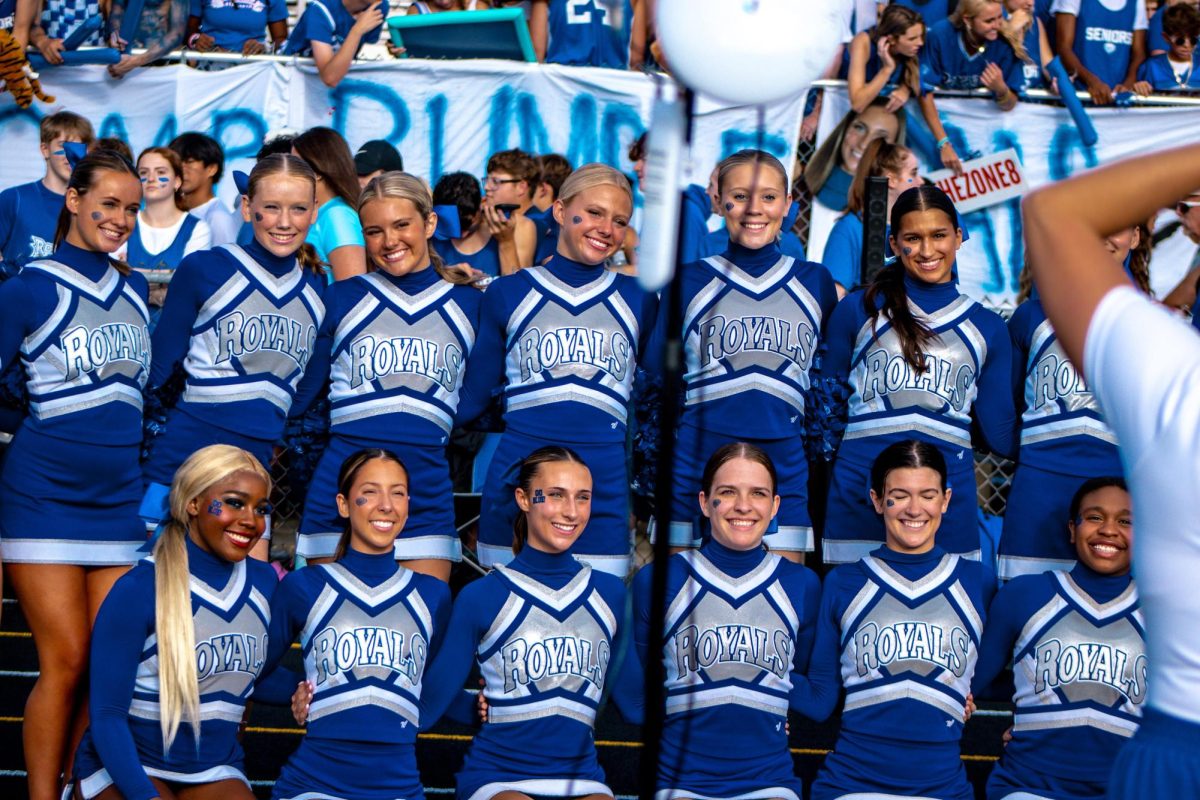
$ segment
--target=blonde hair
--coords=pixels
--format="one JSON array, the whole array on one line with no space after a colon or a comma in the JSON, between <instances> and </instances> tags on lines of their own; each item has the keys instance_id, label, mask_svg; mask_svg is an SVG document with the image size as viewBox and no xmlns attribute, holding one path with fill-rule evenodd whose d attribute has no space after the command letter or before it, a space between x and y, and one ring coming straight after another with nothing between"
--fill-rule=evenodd
<instances>
[{"instance_id":1,"label":"blonde hair","mask_svg":"<svg viewBox=\"0 0 1200 800\"><path fill-rule=\"evenodd\" d=\"M302 159L287 153L275 153L267 156L259 160L249 174L246 195L252 201L260 184L265 179L279 175L304 180L313 186L314 205L316 194L316 174L310 165ZM314 247L306 241L296 250L296 258L302 269L306 269L318 276L324 276L322 264Z\"/></svg>"},{"instance_id":2,"label":"blonde hair","mask_svg":"<svg viewBox=\"0 0 1200 800\"><path fill-rule=\"evenodd\" d=\"M169 518L153 551L155 570L155 632L157 647L160 715L160 722L164 751L168 752L184 720L192 727L194 738L199 739L199 691L189 569L186 541L189 534L191 517L187 509L189 504L215 484L238 472L250 472L263 480L270 490L270 476L254 456L242 449L227 445L212 445L196 451L176 471L169 494Z\"/></svg>"},{"instance_id":3,"label":"blonde hair","mask_svg":"<svg viewBox=\"0 0 1200 800\"><path fill-rule=\"evenodd\" d=\"M628 197L632 206L633 195L629 180L619 171L607 165L598 163L591 163L580 167L571 173L564 181L559 191L558 200L567 205L577 196L590 189L604 185L614 186L623 191Z\"/></svg>"},{"instance_id":4,"label":"blonde hair","mask_svg":"<svg viewBox=\"0 0 1200 800\"><path fill-rule=\"evenodd\" d=\"M423 221L427 221L433 212L433 199L428 185L419 177L400 171L389 171L381 174L371 179L359 194L356 206L356 210L360 217L364 208L372 201L389 199L406 200L412 203ZM426 246L431 265L441 279L452 284L463 285L470 284L473 279L463 274L448 271L442 259L427 241ZM373 261L368 257L368 271L373 271L376 267Z\"/></svg>"},{"instance_id":5,"label":"blonde hair","mask_svg":"<svg viewBox=\"0 0 1200 800\"><path fill-rule=\"evenodd\" d=\"M993 3L1000 6L1002 12L1006 9L1002 0L959 0L958 6L949 16L952 25L961 32L965 28L965 17L976 17L983 13L985 7ZM1010 45L1018 59L1024 62L1031 62L1031 58L1024 48L1022 37L1007 24L1006 19L999 29L1000 36Z\"/></svg>"}]
</instances>

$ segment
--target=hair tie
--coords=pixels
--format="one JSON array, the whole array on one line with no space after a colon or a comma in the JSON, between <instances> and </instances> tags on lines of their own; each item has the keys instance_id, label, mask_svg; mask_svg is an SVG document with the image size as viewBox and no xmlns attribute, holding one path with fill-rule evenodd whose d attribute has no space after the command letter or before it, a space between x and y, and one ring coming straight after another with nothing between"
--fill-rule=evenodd
<instances>
[{"instance_id":1,"label":"hair tie","mask_svg":"<svg viewBox=\"0 0 1200 800\"><path fill-rule=\"evenodd\" d=\"M441 240L449 240L461 237L461 223L457 205L436 205L432 208L438 219L433 238Z\"/></svg>"},{"instance_id":2,"label":"hair tie","mask_svg":"<svg viewBox=\"0 0 1200 800\"><path fill-rule=\"evenodd\" d=\"M63 147L65 156L72 170L88 155L88 146L81 142L64 142Z\"/></svg>"},{"instance_id":3,"label":"hair tie","mask_svg":"<svg viewBox=\"0 0 1200 800\"><path fill-rule=\"evenodd\" d=\"M249 186L249 175L243 171L235 170L232 174L234 182L239 194L248 194Z\"/></svg>"}]
</instances>

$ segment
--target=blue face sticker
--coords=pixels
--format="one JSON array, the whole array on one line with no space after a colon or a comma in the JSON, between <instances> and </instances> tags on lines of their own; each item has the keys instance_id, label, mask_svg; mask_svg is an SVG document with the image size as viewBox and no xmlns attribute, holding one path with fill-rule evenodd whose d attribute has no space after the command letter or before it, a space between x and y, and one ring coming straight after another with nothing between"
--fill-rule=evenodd
<instances>
[{"instance_id":1,"label":"blue face sticker","mask_svg":"<svg viewBox=\"0 0 1200 800\"><path fill-rule=\"evenodd\" d=\"M103 218L103 214L97 211L91 212L91 217L93 221L98 221Z\"/></svg>"},{"instance_id":2,"label":"blue face sticker","mask_svg":"<svg viewBox=\"0 0 1200 800\"><path fill-rule=\"evenodd\" d=\"M144 184L144 183L148 183L149 179L147 176L139 176L139 181Z\"/></svg>"},{"instance_id":3,"label":"blue face sticker","mask_svg":"<svg viewBox=\"0 0 1200 800\"><path fill-rule=\"evenodd\" d=\"M65 156L66 154L65 149L59 149L51 152L53 156Z\"/></svg>"},{"instance_id":4,"label":"blue face sticker","mask_svg":"<svg viewBox=\"0 0 1200 800\"><path fill-rule=\"evenodd\" d=\"M158 180L159 183L164 184L168 183L171 179L169 177L165 176L159 176L157 180Z\"/></svg>"},{"instance_id":5,"label":"blue face sticker","mask_svg":"<svg viewBox=\"0 0 1200 800\"><path fill-rule=\"evenodd\" d=\"M222 501L213 499L207 509L208 513L215 516L220 516L223 509Z\"/></svg>"},{"instance_id":6,"label":"blue face sticker","mask_svg":"<svg viewBox=\"0 0 1200 800\"><path fill-rule=\"evenodd\" d=\"M539 488L534 490L534 496L532 502L535 504L546 503L546 498L544 495L543 490Z\"/></svg>"},{"instance_id":7,"label":"blue face sticker","mask_svg":"<svg viewBox=\"0 0 1200 800\"><path fill-rule=\"evenodd\" d=\"M725 210L728 212L732 210L734 206L735 205L731 202L726 202L725 205Z\"/></svg>"},{"instance_id":8,"label":"blue face sticker","mask_svg":"<svg viewBox=\"0 0 1200 800\"><path fill-rule=\"evenodd\" d=\"M711 503L712 508L716 509L717 508L721 505L721 500L719 499L714 499Z\"/></svg>"},{"instance_id":9,"label":"blue face sticker","mask_svg":"<svg viewBox=\"0 0 1200 800\"><path fill-rule=\"evenodd\" d=\"M911 256L913 249L910 247L902 247L902 253L906 256Z\"/></svg>"},{"instance_id":10,"label":"blue face sticker","mask_svg":"<svg viewBox=\"0 0 1200 800\"><path fill-rule=\"evenodd\" d=\"M368 499L361 496L355 499L355 505L359 506L363 506L368 503Z\"/></svg>"},{"instance_id":11,"label":"blue face sticker","mask_svg":"<svg viewBox=\"0 0 1200 800\"><path fill-rule=\"evenodd\" d=\"M578 225L582 223L583 221L582 217L575 215L577 216L573 216L572 220L573 224Z\"/></svg>"},{"instance_id":12,"label":"blue face sticker","mask_svg":"<svg viewBox=\"0 0 1200 800\"><path fill-rule=\"evenodd\" d=\"M894 507L895 503L895 501L891 499L887 499L885 502L887 507Z\"/></svg>"},{"instance_id":13,"label":"blue face sticker","mask_svg":"<svg viewBox=\"0 0 1200 800\"><path fill-rule=\"evenodd\" d=\"M263 214L259 212L255 212L255 219L256 221L261 223L264 219L264 218Z\"/></svg>"}]
</instances>

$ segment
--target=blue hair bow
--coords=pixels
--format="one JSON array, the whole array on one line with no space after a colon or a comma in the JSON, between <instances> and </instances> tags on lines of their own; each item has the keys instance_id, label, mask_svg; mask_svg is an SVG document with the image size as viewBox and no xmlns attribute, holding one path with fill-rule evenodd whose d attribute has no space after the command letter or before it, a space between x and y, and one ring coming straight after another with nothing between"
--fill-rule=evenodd
<instances>
[{"instance_id":1,"label":"blue hair bow","mask_svg":"<svg viewBox=\"0 0 1200 800\"><path fill-rule=\"evenodd\" d=\"M65 156L72 170L85 158L88 153L88 146L80 142L64 142L63 147Z\"/></svg>"},{"instance_id":2,"label":"blue hair bow","mask_svg":"<svg viewBox=\"0 0 1200 800\"><path fill-rule=\"evenodd\" d=\"M457 205L435 205L433 211L439 216L433 238L441 240L447 240L462 237L461 224Z\"/></svg>"},{"instance_id":3,"label":"blue hair bow","mask_svg":"<svg viewBox=\"0 0 1200 800\"><path fill-rule=\"evenodd\" d=\"M249 175L243 171L235 170L232 174L234 182L239 194L247 194L249 187Z\"/></svg>"}]
</instances>

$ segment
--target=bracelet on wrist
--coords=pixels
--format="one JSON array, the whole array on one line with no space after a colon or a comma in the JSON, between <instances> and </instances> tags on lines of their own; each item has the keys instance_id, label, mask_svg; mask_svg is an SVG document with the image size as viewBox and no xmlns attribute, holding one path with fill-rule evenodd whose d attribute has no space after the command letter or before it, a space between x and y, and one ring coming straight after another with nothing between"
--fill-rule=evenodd
<instances>
[{"instance_id":1,"label":"bracelet on wrist","mask_svg":"<svg viewBox=\"0 0 1200 800\"><path fill-rule=\"evenodd\" d=\"M938 140L935 147L939 150L946 146L950 144L949 137L944 136Z\"/></svg>"},{"instance_id":2,"label":"bracelet on wrist","mask_svg":"<svg viewBox=\"0 0 1200 800\"><path fill-rule=\"evenodd\" d=\"M192 34L187 41L187 45L188 49L194 49L196 43L201 33L197 32Z\"/></svg>"}]
</instances>

